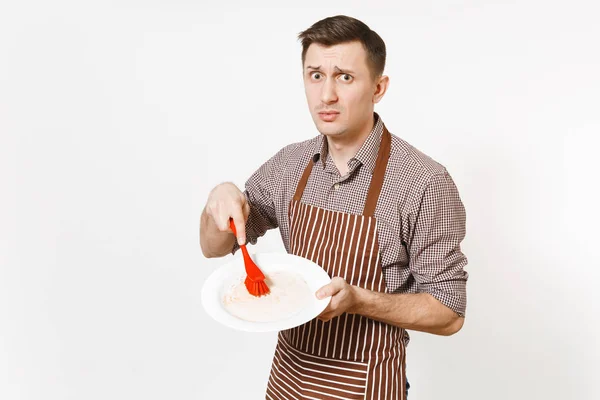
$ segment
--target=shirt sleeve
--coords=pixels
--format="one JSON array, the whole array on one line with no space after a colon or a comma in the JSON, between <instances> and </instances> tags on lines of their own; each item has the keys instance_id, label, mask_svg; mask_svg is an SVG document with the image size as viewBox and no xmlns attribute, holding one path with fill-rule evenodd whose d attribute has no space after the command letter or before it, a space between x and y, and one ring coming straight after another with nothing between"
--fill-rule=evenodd
<instances>
[{"instance_id":1,"label":"shirt sleeve","mask_svg":"<svg viewBox=\"0 0 600 400\"><path fill-rule=\"evenodd\" d=\"M466 233L466 213L457 189L450 175L445 172L433 176L426 187L420 202L416 209L413 232L409 245L410 269L418 285L418 291L428 293L461 316L465 316L466 306L466 282L469 274L463 269L467 263L467 259L461 251L460 244Z\"/></svg>"},{"instance_id":2,"label":"shirt sleeve","mask_svg":"<svg viewBox=\"0 0 600 400\"><path fill-rule=\"evenodd\" d=\"M245 187L244 194L250 206L250 211L248 219L245 226L246 230L246 242L250 244L256 244L259 237L263 236L267 231L278 227L277 216L273 199L273 195L277 179L277 175L282 168L285 148L283 149L257 169L246 182ZM235 241L232 251L232 255L239 249L239 245Z\"/></svg>"}]
</instances>

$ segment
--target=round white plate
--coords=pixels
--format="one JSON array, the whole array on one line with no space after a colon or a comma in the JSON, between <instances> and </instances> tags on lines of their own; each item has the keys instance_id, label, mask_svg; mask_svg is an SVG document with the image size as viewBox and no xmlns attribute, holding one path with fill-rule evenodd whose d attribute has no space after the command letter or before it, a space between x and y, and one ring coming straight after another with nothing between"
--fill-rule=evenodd
<instances>
[{"instance_id":1,"label":"round white plate","mask_svg":"<svg viewBox=\"0 0 600 400\"><path fill-rule=\"evenodd\" d=\"M328 306L331 296L320 300L313 296L314 300L296 314L286 319L270 322L254 322L243 320L230 314L224 307L223 300L226 291L235 280L245 277L244 263L240 251L230 262L218 268L208 277L203 286L201 296L202 305L207 313L217 322L234 329L251 332L264 332L285 330L301 325L317 317ZM314 293L323 286L329 283L331 279L325 271L318 265L307 259L287 253L258 253L250 256L266 275L276 271L289 271L300 275L306 282L310 290Z\"/></svg>"}]
</instances>

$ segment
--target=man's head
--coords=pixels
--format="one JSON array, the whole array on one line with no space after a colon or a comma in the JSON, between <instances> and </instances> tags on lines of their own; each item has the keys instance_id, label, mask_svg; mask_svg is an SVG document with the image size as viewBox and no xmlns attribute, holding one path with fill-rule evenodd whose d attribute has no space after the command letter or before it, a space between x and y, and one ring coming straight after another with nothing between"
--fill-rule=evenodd
<instances>
[{"instance_id":1,"label":"man's head","mask_svg":"<svg viewBox=\"0 0 600 400\"><path fill-rule=\"evenodd\" d=\"M333 137L349 136L353 137L371 128L374 105L384 96L389 80L387 76L383 76L386 54L385 44L380 36L359 20L345 16L334 16L319 21L298 35L303 47L302 58L304 85L310 111L317 128L322 134ZM340 113L332 115L323 114L326 110Z\"/></svg>"}]
</instances>

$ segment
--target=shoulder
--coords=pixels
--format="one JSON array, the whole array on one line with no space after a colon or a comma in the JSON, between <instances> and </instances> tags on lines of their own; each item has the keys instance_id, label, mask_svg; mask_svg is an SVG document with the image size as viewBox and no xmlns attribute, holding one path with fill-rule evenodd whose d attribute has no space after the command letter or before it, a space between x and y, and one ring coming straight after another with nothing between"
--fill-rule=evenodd
<instances>
[{"instance_id":1,"label":"shoulder","mask_svg":"<svg viewBox=\"0 0 600 400\"><path fill-rule=\"evenodd\" d=\"M279 150L269 159L259 167L249 180L254 181L259 180L262 182L268 182L272 185L279 186L282 180L292 179L301 172L300 169L304 167L317 150L316 149L320 142L318 136L301 142L292 143L285 146Z\"/></svg>"},{"instance_id":2,"label":"shoulder","mask_svg":"<svg viewBox=\"0 0 600 400\"><path fill-rule=\"evenodd\" d=\"M319 147L321 142L319 136L315 137L304 141L288 144L275 153L263 166L269 168L276 175L280 176L287 175L290 171L294 171L300 166L305 166L310 159L315 153L319 151Z\"/></svg>"},{"instance_id":3,"label":"shoulder","mask_svg":"<svg viewBox=\"0 0 600 400\"><path fill-rule=\"evenodd\" d=\"M397 136L392 134L392 150L390 160L406 174L413 179L428 181L434 177L446 174L447 170L442 164L404 140Z\"/></svg>"},{"instance_id":4,"label":"shoulder","mask_svg":"<svg viewBox=\"0 0 600 400\"><path fill-rule=\"evenodd\" d=\"M449 176L445 166L398 136L392 134L391 154L386 172L387 190L388 195L396 199L400 208L407 211L411 211L420 204L421 200L430 186L446 185L445 181L451 179Z\"/></svg>"},{"instance_id":5,"label":"shoulder","mask_svg":"<svg viewBox=\"0 0 600 400\"><path fill-rule=\"evenodd\" d=\"M289 144L278 151L274 157L276 157L280 160L284 162L293 162L311 158L315 153L319 151L319 143L321 143L320 137L317 136L310 139L303 141Z\"/></svg>"}]
</instances>

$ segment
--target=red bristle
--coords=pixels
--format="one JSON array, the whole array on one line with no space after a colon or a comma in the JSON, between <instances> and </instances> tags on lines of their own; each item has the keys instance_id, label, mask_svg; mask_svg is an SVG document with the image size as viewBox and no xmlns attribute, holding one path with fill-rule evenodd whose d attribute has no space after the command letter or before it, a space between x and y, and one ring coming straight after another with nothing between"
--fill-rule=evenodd
<instances>
[{"instance_id":1,"label":"red bristle","mask_svg":"<svg viewBox=\"0 0 600 400\"><path fill-rule=\"evenodd\" d=\"M247 289L250 294L254 296L259 297L264 296L270 293L270 290L267 284L263 280L257 281L253 281L248 275L244 282Z\"/></svg>"}]
</instances>

